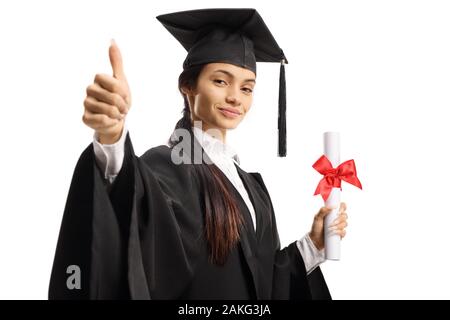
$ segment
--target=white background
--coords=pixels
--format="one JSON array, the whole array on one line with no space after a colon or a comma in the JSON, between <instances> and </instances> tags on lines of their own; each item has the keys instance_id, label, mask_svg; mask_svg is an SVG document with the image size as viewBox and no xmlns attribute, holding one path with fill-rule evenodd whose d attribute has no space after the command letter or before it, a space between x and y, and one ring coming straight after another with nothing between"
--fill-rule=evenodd
<instances>
[{"instance_id":1,"label":"white background","mask_svg":"<svg viewBox=\"0 0 450 320\"><path fill-rule=\"evenodd\" d=\"M447 109L450 103L450 3L446 1L390 1L247 1L244 6L257 8L287 56L288 132L288 158L276 158L278 83L279 64L259 64L254 104L248 117L227 139L238 150L243 168L263 175L276 210L279 232L284 246L309 231L313 216L323 203L319 196L312 195L321 176L310 167L322 153L322 132L338 130L341 134L341 160L354 159L364 191L343 183L342 200L348 204L349 224L347 237L342 241L342 261L325 263L322 268L334 299L448 299L450 256L448 248L450 159ZM0 133L2 144L0 162L0 299L46 299L51 266L66 198L74 167L80 154L92 139L92 131L81 122L85 89L93 80L95 73L111 73L108 56L109 39L114 37L123 53L125 69L133 93L133 106L127 121L137 155L165 142L181 115L182 101L177 89L177 81L186 52L154 17L159 14L182 10L212 7L211 1L168 2L163 1L1 1L0 6ZM213 2L215 7L243 7L242 1Z\"/></svg>"}]
</instances>

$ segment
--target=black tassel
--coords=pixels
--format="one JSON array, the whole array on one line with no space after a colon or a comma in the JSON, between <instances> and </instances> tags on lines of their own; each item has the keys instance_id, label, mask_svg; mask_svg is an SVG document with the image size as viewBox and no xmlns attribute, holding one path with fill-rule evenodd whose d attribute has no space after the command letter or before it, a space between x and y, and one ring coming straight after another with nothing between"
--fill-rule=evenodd
<instances>
[{"instance_id":1,"label":"black tassel","mask_svg":"<svg viewBox=\"0 0 450 320\"><path fill-rule=\"evenodd\" d=\"M278 157L285 157L287 149L286 142L286 90L285 75L284 60L282 60L280 67L279 90L278 123Z\"/></svg>"}]
</instances>

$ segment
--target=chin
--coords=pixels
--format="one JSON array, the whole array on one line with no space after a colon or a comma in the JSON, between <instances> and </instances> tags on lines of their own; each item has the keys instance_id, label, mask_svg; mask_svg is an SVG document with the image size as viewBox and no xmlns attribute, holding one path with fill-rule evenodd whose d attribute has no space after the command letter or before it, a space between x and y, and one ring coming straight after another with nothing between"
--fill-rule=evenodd
<instances>
[{"instance_id":1,"label":"chin","mask_svg":"<svg viewBox=\"0 0 450 320\"><path fill-rule=\"evenodd\" d=\"M230 125L227 129L231 130L237 128L239 125L239 123L239 122L232 125Z\"/></svg>"},{"instance_id":2,"label":"chin","mask_svg":"<svg viewBox=\"0 0 450 320\"><path fill-rule=\"evenodd\" d=\"M240 124L240 120L232 120L228 121L222 121L219 123L219 127L225 129L234 129Z\"/></svg>"}]
</instances>

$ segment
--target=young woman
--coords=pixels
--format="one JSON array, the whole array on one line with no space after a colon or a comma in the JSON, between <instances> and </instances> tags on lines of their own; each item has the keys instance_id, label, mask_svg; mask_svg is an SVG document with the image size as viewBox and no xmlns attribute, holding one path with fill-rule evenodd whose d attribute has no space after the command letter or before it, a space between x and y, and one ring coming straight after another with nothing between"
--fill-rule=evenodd
<instances>
[{"instance_id":1,"label":"young woman","mask_svg":"<svg viewBox=\"0 0 450 320\"><path fill-rule=\"evenodd\" d=\"M323 206L315 216L311 230L301 239L281 250L271 199L260 174L246 172L241 168L236 154L226 142L227 131L236 128L250 110L256 83L257 39L251 31L241 27L239 33L209 23L232 14L232 22L252 19L259 26L258 33L267 33L257 12L249 9L212 9L176 13L158 17L167 26L171 18L180 29L182 19L197 17L196 21L201 21L201 33L191 45L179 81L179 88L184 100L183 116L178 122L168 144L152 148L139 158L134 154L130 136L123 124L131 106L131 94L124 72L119 47L113 42L109 50L113 76L98 74L87 90L83 122L95 131L95 140L82 154L76 168L68 197L53 267L49 295L53 299L91 298L95 299L331 299L319 266L324 260L324 217L332 210ZM333 225L334 232L344 237L347 224L346 206L342 202L339 216ZM218 42L225 44L228 50L217 50ZM235 54L244 49L242 56Z\"/></svg>"}]
</instances>

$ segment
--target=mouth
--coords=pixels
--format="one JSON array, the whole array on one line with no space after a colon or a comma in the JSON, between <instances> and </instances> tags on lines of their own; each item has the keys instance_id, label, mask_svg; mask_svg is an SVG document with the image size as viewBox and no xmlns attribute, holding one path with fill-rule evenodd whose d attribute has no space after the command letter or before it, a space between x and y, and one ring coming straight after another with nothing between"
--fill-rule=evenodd
<instances>
[{"instance_id":1,"label":"mouth","mask_svg":"<svg viewBox=\"0 0 450 320\"><path fill-rule=\"evenodd\" d=\"M236 118L240 116L242 114L237 110L229 108L219 107L218 106L219 111L224 115L229 118Z\"/></svg>"}]
</instances>

